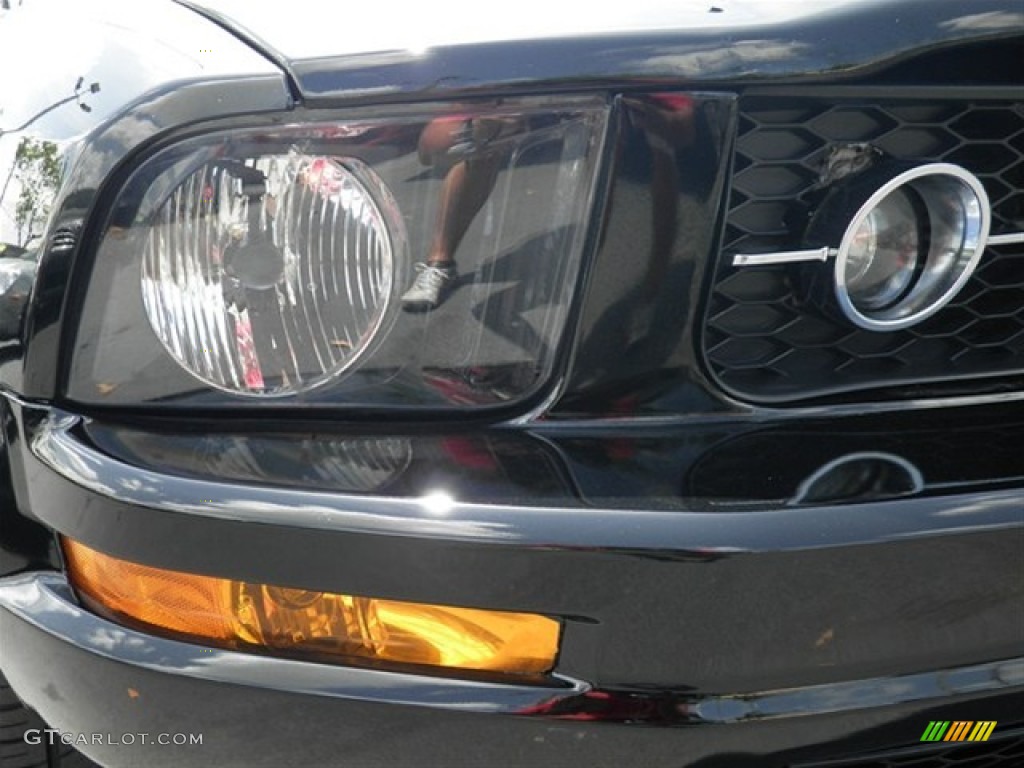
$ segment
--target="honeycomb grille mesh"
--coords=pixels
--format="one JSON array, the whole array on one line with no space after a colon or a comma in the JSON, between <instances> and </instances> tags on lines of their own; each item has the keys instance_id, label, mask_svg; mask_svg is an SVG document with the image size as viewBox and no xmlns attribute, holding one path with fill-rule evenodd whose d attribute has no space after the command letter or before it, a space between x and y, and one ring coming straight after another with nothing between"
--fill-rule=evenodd
<instances>
[{"instance_id":1,"label":"honeycomb grille mesh","mask_svg":"<svg viewBox=\"0 0 1024 768\"><path fill-rule=\"evenodd\" d=\"M758 96L742 98L734 170L724 237L705 316L702 344L707 365L723 388L753 401L784 402L845 392L883 388L885 392L865 393L871 399L900 397L918 393L921 388L897 385L956 383L958 392L984 391L1024 372L1024 245L988 247L971 279L948 306L923 323L901 331L880 333L859 329L804 302L793 266L731 267L735 253L763 253L801 248L802 223L823 193L823 172L838 149L858 151L865 157L891 158L902 161L955 163L974 173L983 182L992 203L992 234L1024 232L1024 104L1003 101L965 102L905 99L835 100Z\"/></svg>"}]
</instances>

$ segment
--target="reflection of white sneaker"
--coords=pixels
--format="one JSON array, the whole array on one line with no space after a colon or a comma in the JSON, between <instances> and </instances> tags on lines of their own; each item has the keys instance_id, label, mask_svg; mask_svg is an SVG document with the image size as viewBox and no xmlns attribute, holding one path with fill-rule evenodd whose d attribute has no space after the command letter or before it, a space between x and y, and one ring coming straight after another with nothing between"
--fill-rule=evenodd
<instances>
[{"instance_id":1,"label":"reflection of white sneaker","mask_svg":"<svg viewBox=\"0 0 1024 768\"><path fill-rule=\"evenodd\" d=\"M455 285L457 274L455 265L437 266L429 264L421 263L415 267L419 274L410 288L401 298L402 306L406 311L421 312L430 311L441 304Z\"/></svg>"}]
</instances>

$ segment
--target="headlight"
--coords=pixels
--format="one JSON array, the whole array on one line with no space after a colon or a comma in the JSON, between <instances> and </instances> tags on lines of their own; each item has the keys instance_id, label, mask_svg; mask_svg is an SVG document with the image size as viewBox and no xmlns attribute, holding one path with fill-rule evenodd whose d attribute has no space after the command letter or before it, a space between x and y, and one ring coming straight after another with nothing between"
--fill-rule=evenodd
<instances>
[{"instance_id":1,"label":"headlight","mask_svg":"<svg viewBox=\"0 0 1024 768\"><path fill-rule=\"evenodd\" d=\"M287 395L314 388L343 373L365 352L383 322L393 296L396 272L395 241L404 242L402 223L376 175L357 160L315 157L295 153L261 157L249 163L216 161L205 163L182 181L156 211L143 246L141 286L147 320L166 350L183 368L210 387L244 395Z\"/></svg>"},{"instance_id":2,"label":"headlight","mask_svg":"<svg viewBox=\"0 0 1024 768\"><path fill-rule=\"evenodd\" d=\"M70 399L105 405L176 403L242 406L273 399L284 404L384 407L475 407L519 401L540 391L553 369L575 288L607 110L604 102L591 99L539 100L407 110L369 120L338 114L310 123L234 129L184 139L144 158L121 181L89 275L67 388ZM424 273L442 288L429 302L408 300L413 281ZM449 258L444 270L422 268L441 252Z\"/></svg>"}]
</instances>

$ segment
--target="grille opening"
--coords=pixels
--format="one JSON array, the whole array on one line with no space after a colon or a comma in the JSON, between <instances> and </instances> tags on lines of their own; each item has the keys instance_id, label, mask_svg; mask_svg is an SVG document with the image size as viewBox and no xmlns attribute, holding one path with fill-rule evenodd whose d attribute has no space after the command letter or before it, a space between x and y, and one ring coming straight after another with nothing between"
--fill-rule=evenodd
<instances>
[{"instance_id":1,"label":"grille opening","mask_svg":"<svg viewBox=\"0 0 1024 768\"><path fill-rule=\"evenodd\" d=\"M948 162L961 165L980 179L992 202L992 235L1024 232L1024 104L1004 101L940 101L908 98L883 100L779 97L763 94L743 97L729 207L718 262L706 308L702 344L705 362L718 383L732 394L751 401L782 404L827 398L846 401L887 400L950 392L965 394L1001 391L1024 374L1024 244L988 247L971 279L949 305L923 323L901 331L880 333L860 329L806 302L796 265L731 267L734 253L761 253L799 249L807 218L835 180L886 159L919 163Z\"/></svg>"}]
</instances>

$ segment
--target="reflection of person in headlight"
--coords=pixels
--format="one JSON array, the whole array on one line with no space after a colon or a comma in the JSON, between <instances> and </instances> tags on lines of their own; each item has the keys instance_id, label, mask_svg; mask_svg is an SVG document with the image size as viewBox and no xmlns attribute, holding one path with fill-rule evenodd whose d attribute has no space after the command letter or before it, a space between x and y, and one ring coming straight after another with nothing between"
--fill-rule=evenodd
<instances>
[{"instance_id":1,"label":"reflection of person in headlight","mask_svg":"<svg viewBox=\"0 0 1024 768\"><path fill-rule=\"evenodd\" d=\"M419 158L424 164L444 171L436 224L425 262L416 265L417 275L411 287L402 297L402 307L408 311L430 311L441 304L457 283L456 251L470 224L493 190L501 165L508 151L497 140L513 133L520 127L518 119L502 117L475 117L471 115L449 115L434 119L424 128L418 143Z\"/></svg>"}]
</instances>

